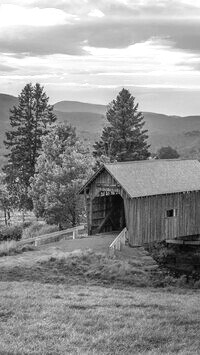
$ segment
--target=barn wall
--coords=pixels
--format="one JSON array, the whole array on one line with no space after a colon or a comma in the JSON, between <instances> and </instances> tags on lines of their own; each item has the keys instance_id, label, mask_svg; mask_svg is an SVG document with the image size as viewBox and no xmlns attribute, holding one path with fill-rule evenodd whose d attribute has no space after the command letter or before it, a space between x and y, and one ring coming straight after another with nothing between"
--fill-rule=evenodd
<instances>
[{"instance_id":1,"label":"barn wall","mask_svg":"<svg viewBox=\"0 0 200 355\"><path fill-rule=\"evenodd\" d=\"M200 234L200 191L196 192L182 193L164 195L152 196L140 198L128 199L125 200L125 206L129 235L129 240L131 245L141 245L145 243L149 243L155 241L160 241L166 239L173 239L177 237ZM166 217L166 211L171 209L176 209L178 214L174 217Z\"/></svg>"},{"instance_id":2,"label":"barn wall","mask_svg":"<svg viewBox=\"0 0 200 355\"><path fill-rule=\"evenodd\" d=\"M107 171L103 171L100 175L98 175L94 181L90 184L89 190L87 194L85 194L87 203L88 223L88 233L91 235L99 232L98 228L106 217L107 213L108 214L114 206L115 208L116 200L115 196L119 196L119 195L123 198L125 194L123 190L112 177ZM115 229L112 224L106 223L104 227L101 230L101 232L108 232ZM115 215L111 217L115 219L119 216ZM120 208L119 207L119 202L116 207ZM124 211L124 207L122 206L122 207Z\"/></svg>"},{"instance_id":3,"label":"barn wall","mask_svg":"<svg viewBox=\"0 0 200 355\"><path fill-rule=\"evenodd\" d=\"M172 194L135 198L131 199L108 172L103 170L90 185L87 192L85 190L85 196L87 201L88 219L88 228L89 234L95 234L106 215L113 206L112 196L118 194L123 198L125 214L126 224L128 231L130 245L141 245L155 241L159 241L167 239L173 239L177 237L200 234L200 191L194 192ZM178 214L174 217L166 217L166 210L176 209ZM106 225L105 230L111 230L110 226Z\"/></svg>"},{"instance_id":4,"label":"barn wall","mask_svg":"<svg viewBox=\"0 0 200 355\"><path fill-rule=\"evenodd\" d=\"M97 186L100 184L104 184L108 185L113 186L113 192L115 192L119 194L122 194L122 190L120 186L117 186L116 182L112 176L106 171L104 171L99 175L97 176L95 180L91 183L90 188L89 194L92 199L96 198L95 197L100 195L102 188ZM114 187L115 186L117 187Z\"/></svg>"}]
</instances>

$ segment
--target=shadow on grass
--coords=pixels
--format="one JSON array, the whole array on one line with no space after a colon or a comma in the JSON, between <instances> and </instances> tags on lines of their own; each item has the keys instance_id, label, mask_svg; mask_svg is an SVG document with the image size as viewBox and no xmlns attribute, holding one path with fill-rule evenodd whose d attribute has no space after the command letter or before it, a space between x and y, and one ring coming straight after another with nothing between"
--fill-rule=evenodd
<instances>
[{"instance_id":1,"label":"shadow on grass","mask_svg":"<svg viewBox=\"0 0 200 355\"><path fill-rule=\"evenodd\" d=\"M140 281L135 282L134 277L131 283L129 279L126 283L126 281L111 276L108 278L102 275L98 274L87 275L79 270L74 269L73 271L69 269L65 268L57 268L54 266L49 266L47 269L44 265L36 264L36 266L28 268L28 267L17 266L12 268L8 268L0 267L0 281L6 282L7 281L12 281L22 282L26 281L37 282L44 284L46 283L55 284L67 284L74 285L78 284L83 285L89 283L96 285L100 284L103 285L107 285L122 284L131 285L135 284L142 287L149 286L143 281L140 285Z\"/></svg>"},{"instance_id":2,"label":"shadow on grass","mask_svg":"<svg viewBox=\"0 0 200 355\"><path fill-rule=\"evenodd\" d=\"M32 265L22 264L15 266L0 267L0 281L17 281L21 282L26 281L55 284L85 285L86 283L92 285L114 286L118 288L126 286L162 288L169 287L182 287L193 288L191 284L186 284L184 279L176 279L160 270L153 272L147 271L141 267L137 267L128 261L123 261L113 257L108 257L106 254L96 253L90 250L84 251L79 250L71 253L64 257L55 257L53 256L46 260L40 261ZM160 306L155 305L155 308Z\"/></svg>"},{"instance_id":3,"label":"shadow on grass","mask_svg":"<svg viewBox=\"0 0 200 355\"><path fill-rule=\"evenodd\" d=\"M48 260L38 262L30 266L24 265L18 265L14 267L0 267L0 281L28 281L44 283L62 284L84 284L90 282L94 284L123 284L145 287L150 285L149 274L141 268L137 268L127 261L121 261L115 258L109 257L105 254L95 253L90 250L86 251L76 251L63 258L50 257Z\"/></svg>"},{"instance_id":4,"label":"shadow on grass","mask_svg":"<svg viewBox=\"0 0 200 355\"><path fill-rule=\"evenodd\" d=\"M133 303L131 303L131 307L133 307L136 309L143 309L156 310L156 309L160 311L169 310L169 306L160 305L154 304L150 304L148 305L144 303L139 304ZM93 305L86 305L84 306L80 304L73 304L68 307L71 309L81 310L98 309L103 308L106 306L104 305L97 304ZM115 307L121 309L130 309L130 305L119 304L115 304L115 303L111 305L106 305L107 308L111 308Z\"/></svg>"}]
</instances>

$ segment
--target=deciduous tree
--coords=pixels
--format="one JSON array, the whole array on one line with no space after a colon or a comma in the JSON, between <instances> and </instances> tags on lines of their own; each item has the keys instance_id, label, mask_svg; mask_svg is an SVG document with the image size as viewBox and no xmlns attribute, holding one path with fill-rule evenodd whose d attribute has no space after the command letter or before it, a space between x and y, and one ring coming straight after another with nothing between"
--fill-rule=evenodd
<instances>
[{"instance_id":1,"label":"deciduous tree","mask_svg":"<svg viewBox=\"0 0 200 355\"><path fill-rule=\"evenodd\" d=\"M61 229L64 226L74 226L80 222L80 216L84 208L79 195L78 196L78 191L87 178L92 173L93 159L88 151L78 139L76 136L75 129L67 125L61 125L55 127L47 136L43 138L42 152L37 161L35 177L31 180L31 187L30 194L33 199L34 206L34 210L37 216L41 216L45 218L48 223L57 223Z\"/></svg>"},{"instance_id":2,"label":"deciduous tree","mask_svg":"<svg viewBox=\"0 0 200 355\"><path fill-rule=\"evenodd\" d=\"M180 156L176 149L175 149L170 146L166 146L168 147L162 147L158 150L156 155L157 159L176 159L180 157Z\"/></svg>"},{"instance_id":3,"label":"deciduous tree","mask_svg":"<svg viewBox=\"0 0 200 355\"><path fill-rule=\"evenodd\" d=\"M0 208L3 212L4 213L4 217L5 225L9 224L10 218L10 214L12 206L11 203L10 197L7 189L5 184L4 183L4 174L1 173L0 176Z\"/></svg>"}]
</instances>

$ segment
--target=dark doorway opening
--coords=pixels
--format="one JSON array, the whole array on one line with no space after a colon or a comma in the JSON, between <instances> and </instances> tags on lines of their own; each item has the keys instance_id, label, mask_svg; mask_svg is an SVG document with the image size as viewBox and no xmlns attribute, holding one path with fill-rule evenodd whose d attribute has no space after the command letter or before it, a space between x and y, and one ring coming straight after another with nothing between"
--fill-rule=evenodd
<instances>
[{"instance_id":1,"label":"dark doorway opening","mask_svg":"<svg viewBox=\"0 0 200 355\"><path fill-rule=\"evenodd\" d=\"M97 197L93 200L92 213L92 219L91 234L93 234L114 231L121 231L126 225L124 207L124 203L123 198L118 194L113 195L109 195Z\"/></svg>"}]
</instances>

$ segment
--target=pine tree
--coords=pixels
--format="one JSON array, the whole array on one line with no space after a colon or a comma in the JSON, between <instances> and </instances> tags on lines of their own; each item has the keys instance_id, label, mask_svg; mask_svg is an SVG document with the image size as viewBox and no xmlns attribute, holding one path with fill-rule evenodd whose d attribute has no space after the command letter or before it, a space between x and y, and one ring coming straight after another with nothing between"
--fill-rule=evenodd
<instances>
[{"instance_id":1,"label":"pine tree","mask_svg":"<svg viewBox=\"0 0 200 355\"><path fill-rule=\"evenodd\" d=\"M26 85L19 96L19 103L17 107L15 106L10 111L10 123L12 130L6 133L6 139L4 143L9 152L6 156L8 160L8 162L3 169L6 175L5 180L9 192L11 196L13 205L20 209L24 208L29 209L33 206L28 195L29 180L34 174L36 161L41 149L41 137L47 134L49 126L57 119L53 112L53 107L47 103L49 99L43 89L38 82L34 87L31 83Z\"/></svg>"},{"instance_id":2,"label":"pine tree","mask_svg":"<svg viewBox=\"0 0 200 355\"><path fill-rule=\"evenodd\" d=\"M147 159L150 155L148 150L149 146L147 143L147 130L143 130L144 123L144 118L141 112L138 111L138 104L135 104L135 99L128 90L123 88L118 94L116 99L111 102L106 113L106 117L108 121L108 125L104 127L100 141L95 143L93 155L97 159L103 156L109 157L111 162L116 160L119 161L126 161Z\"/></svg>"}]
</instances>

